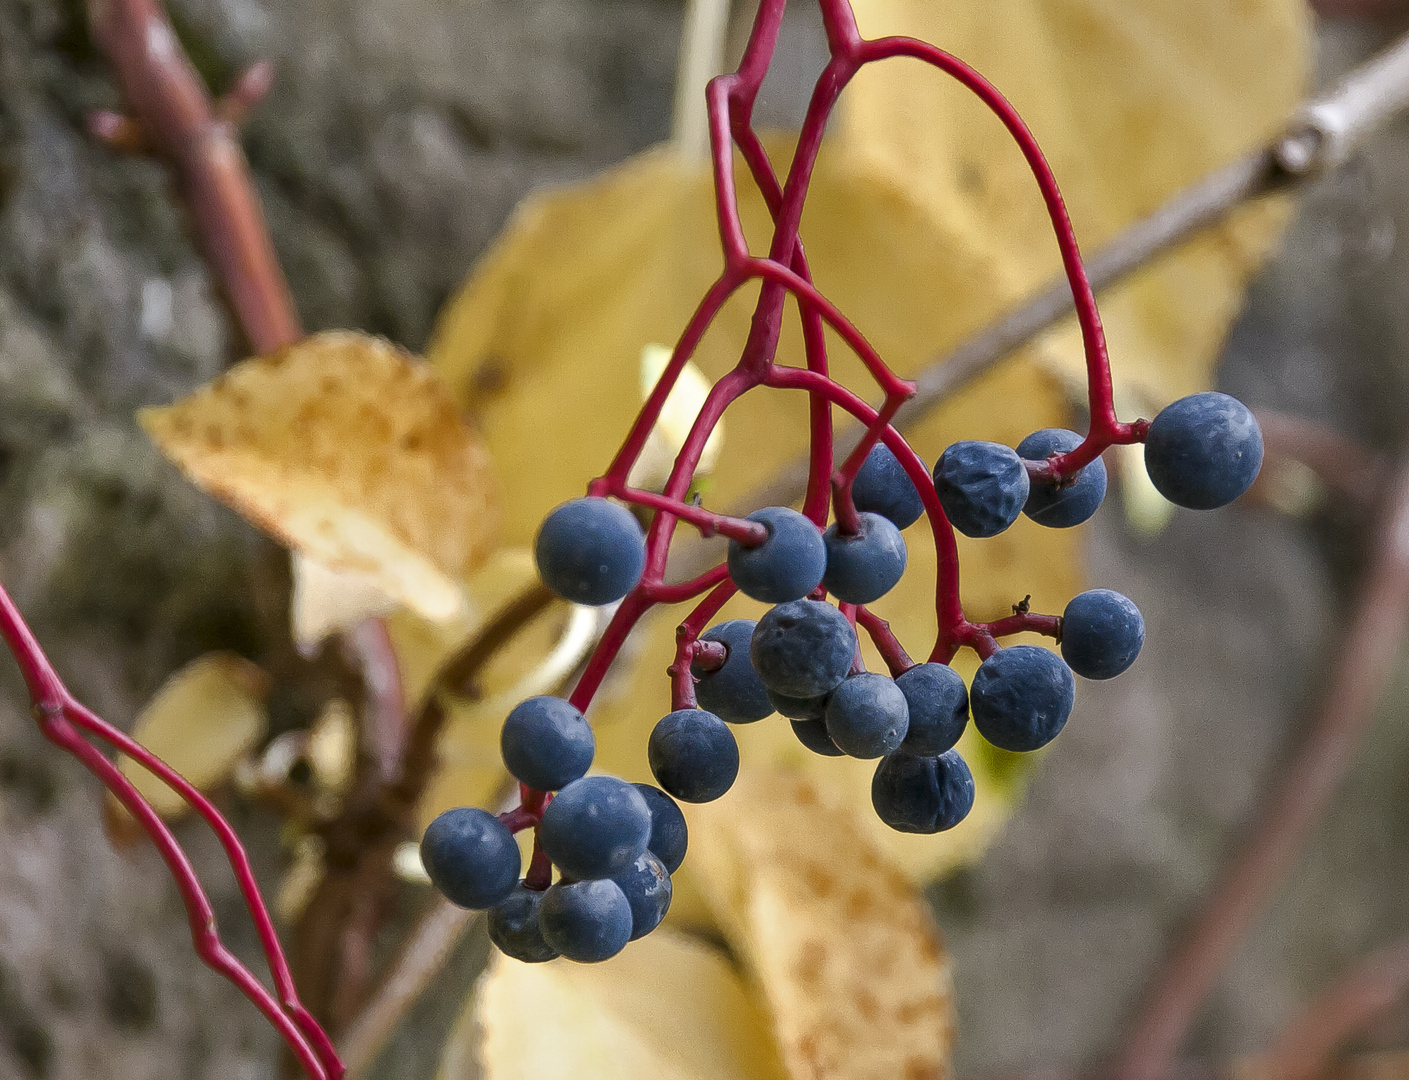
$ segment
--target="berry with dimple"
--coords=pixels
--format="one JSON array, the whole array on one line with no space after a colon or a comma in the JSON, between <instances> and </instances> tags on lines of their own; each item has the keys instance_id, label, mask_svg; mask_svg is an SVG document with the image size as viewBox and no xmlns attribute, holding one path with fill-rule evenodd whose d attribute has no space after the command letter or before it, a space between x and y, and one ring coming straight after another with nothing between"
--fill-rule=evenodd
<instances>
[{"instance_id":1,"label":"berry with dimple","mask_svg":"<svg viewBox=\"0 0 1409 1080\"><path fill-rule=\"evenodd\" d=\"M1054 739L1068 719L1074 702L1074 681L1071 670L1061 658L1044 648L1032 645L1016 645L999 650L981 664L971 684L970 699L973 721L980 734L992 744L1002 749L1019 752L1036 750Z\"/></svg>"},{"instance_id":2,"label":"berry with dimple","mask_svg":"<svg viewBox=\"0 0 1409 1080\"><path fill-rule=\"evenodd\" d=\"M760 678L769 689L792 698L813 698L830 693L849 673L857 648L856 634L846 617L836 608L824 602L811 600L797 600L771 608L759 621L751 640L750 659Z\"/></svg>"},{"instance_id":3,"label":"berry with dimple","mask_svg":"<svg viewBox=\"0 0 1409 1080\"><path fill-rule=\"evenodd\" d=\"M723 666L713 671L704 671L696 664L692 664L692 673L697 680L696 694L699 705L729 723L749 723L763 719L775 711L768 699L765 686L755 671L749 658L749 646L756 624L753 620L737 619L718 624L701 635L701 640L722 643L727 651Z\"/></svg>"},{"instance_id":4,"label":"berry with dimple","mask_svg":"<svg viewBox=\"0 0 1409 1080\"><path fill-rule=\"evenodd\" d=\"M1107 472L1104 462L1098 457L1079 470L1070 481L1060 486L1054 483L1032 480L1023 513L1036 522L1049 528L1069 528L1087 521L1101 505L1107 489ZM1037 431L1023 439L1016 448L1018 455L1025 460L1041 462L1055 454L1065 454L1077 448L1083 441L1083 437L1075 432L1059 428L1048 428Z\"/></svg>"},{"instance_id":5,"label":"berry with dimple","mask_svg":"<svg viewBox=\"0 0 1409 1080\"><path fill-rule=\"evenodd\" d=\"M769 533L763 543L749 548L737 540L731 540L728 547L727 562L730 577L742 592L757 600L770 603L786 602L807 596L820 584L827 565L826 548L817 526L803 514L786 507L767 507L748 515L747 520L763 524Z\"/></svg>"},{"instance_id":6,"label":"berry with dimple","mask_svg":"<svg viewBox=\"0 0 1409 1080\"><path fill-rule=\"evenodd\" d=\"M444 812L435 818L426 830L419 847L422 863L435 886L448 899L459 906L472 909L490 908L507 899L519 881L521 858L518 846L508 828L494 816L478 808L455 808Z\"/></svg>"},{"instance_id":7,"label":"berry with dimple","mask_svg":"<svg viewBox=\"0 0 1409 1080\"><path fill-rule=\"evenodd\" d=\"M937 756L913 755L900 751L888 755L878 764L872 783L872 802L878 816L886 824L899 832L932 834L953 828L969 814L975 798L975 786L971 771L958 752L951 750Z\"/></svg>"},{"instance_id":8,"label":"berry with dimple","mask_svg":"<svg viewBox=\"0 0 1409 1080\"><path fill-rule=\"evenodd\" d=\"M1238 400L1224 393L1206 392L1182 398L1165 407L1150 424L1145 443L1145 468L1156 489L1168 500L1185 508L1206 510L1224 506L1243 494L1257 477L1264 454L1261 431L1251 411Z\"/></svg>"},{"instance_id":9,"label":"berry with dimple","mask_svg":"<svg viewBox=\"0 0 1409 1080\"><path fill-rule=\"evenodd\" d=\"M910 754L935 756L951 749L958 741L968 723L969 713L968 691L961 677L947 664L925 663L914 666L896 678L895 683L905 696L909 713L909 727L900 749Z\"/></svg>"},{"instance_id":10,"label":"berry with dimple","mask_svg":"<svg viewBox=\"0 0 1409 1080\"><path fill-rule=\"evenodd\" d=\"M587 776L564 787L544 811L539 828L539 841L551 860L565 875L582 880L612 877L632 864L647 848L651 834L652 816L646 801L633 785L611 776Z\"/></svg>"},{"instance_id":11,"label":"berry with dimple","mask_svg":"<svg viewBox=\"0 0 1409 1080\"><path fill-rule=\"evenodd\" d=\"M599 497L583 497L561 504L550 513L540 528L534 548L540 576L546 585L562 598L583 605L605 605L622 599L638 582L645 566L645 536L639 523L628 509Z\"/></svg>"},{"instance_id":12,"label":"berry with dimple","mask_svg":"<svg viewBox=\"0 0 1409 1080\"><path fill-rule=\"evenodd\" d=\"M1016 451L1002 444L969 440L954 443L945 450L934 467L933 478L936 492L947 517L955 529L967 536L977 538L993 537L1007 529L1017 517L1028 499L1030 486L1027 470Z\"/></svg>"},{"instance_id":13,"label":"berry with dimple","mask_svg":"<svg viewBox=\"0 0 1409 1080\"><path fill-rule=\"evenodd\" d=\"M1076 674L1095 680L1110 679L1124 672L1136 659L1143 644L1145 633L1143 618L1137 606L1122 594L1106 589L1097 589L1080 593L1068 603L1063 615L1061 649L1063 658Z\"/></svg>"},{"instance_id":14,"label":"berry with dimple","mask_svg":"<svg viewBox=\"0 0 1409 1080\"><path fill-rule=\"evenodd\" d=\"M631 940L639 939L652 931L663 919L670 905L673 889L670 874L660 860L649 851L636 860L633 865L612 879L620 887L630 906L633 925Z\"/></svg>"},{"instance_id":15,"label":"berry with dimple","mask_svg":"<svg viewBox=\"0 0 1409 1080\"><path fill-rule=\"evenodd\" d=\"M694 803L710 802L728 791L737 776L740 761L738 747L733 734L720 718L704 709L674 710L657 723L650 736L647 749L650 768L660 786L675 798Z\"/></svg>"},{"instance_id":16,"label":"berry with dimple","mask_svg":"<svg viewBox=\"0 0 1409 1080\"><path fill-rule=\"evenodd\" d=\"M920 493L892 451L882 443L877 443L871 450L853 481L852 490L853 503L858 511L874 513L886 517L901 529L907 528L922 516L924 508Z\"/></svg>"},{"instance_id":17,"label":"berry with dimple","mask_svg":"<svg viewBox=\"0 0 1409 1080\"><path fill-rule=\"evenodd\" d=\"M595 751L595 740L590 726L581 712L564 699L551 696L540 696L527 699L512 710L505 721L501 734L501 752L506 766L519 781L539 791L556 791L584 775L592 762Z\"/></svg>"},{"instance_id":18,"label":"berry with dimple","mask_svg":"<svg viewBox=\"0 0 1409 1080\"><path fill-rule=\"evenodd\" d=\"M814 697L796 698L780 694L772 690L767 690L768 698L777 713L792 720L822 720L825 714L826 705L830 698L830 693Z\"/></svg>"},{"instance_id":19,"label":"berry with dimple","mask_svg":"<svg viewBox=\"0 0 1409 1080\"><path fill-rule=\"evenodd\" d=\"M634 785L643 797L649 809L652 821L648 850L660 860L668 873L674 873L684 861L688 845L688 830L683 814L673 799L663 791L651 785L638 783Z\"/></svg>"},{"instance_id":20,"label":"berry with dimple","mask_svg":"<svg viewBox=\"0 0 1409 1080\"><path fill-rule=\"evenodd\" d=\"M882 675L864 672L848 677L832 694L825 711L825 725L832 742L847 755L865 759L881 757L899 747L908 729L908 707L905 696L894 681Z\"/></svg>"},{"instance_id":21,"label":"berry with dimple","mask_svg":"<svg viewBox=\"0 0 1409 1080\"><path fill-rule=\"evenodd\" d=\"M870 603L884 595L899 582L905 570L907 558L906 546L899 529L888 518L872 513L860 513L858 532L851 534L841 532L838 522L829 527L823 535L828 559L822 585L841 601L858 604Z\"/></svg>"},{"instance_id":22,"label":"berry with dimple","mask_svg":"<svg viewBox=\"0 0 1409 1080\"><path fill-rule=\"evenodd\" d=\"M844 752L837 746L828 733L825 722L820 719L791 720L791 727L796 737L808 750L823 756L835 757L844 756Z\"/></svg>"},{"instance_id":23,"label":"berry with dimple","mask_svg":"<svg viewBox=\"0 0 1409 1080\"><path fill-rule=\"evenodd\" d=\"M489 911L487 923L490 940L506 955L526 963L541 963L557 958L559 952L544 939L539 922L539 909L544 893L520 884L508 898Z\"/></svg>"},{"instance_id":24,"label":"berry with dimple","mask_svg":"<svg viewBox=\"0 0 1409 1080\"><path fill-rule=\"evenodd\" d=\"M566 958L585 963L604 961L620 952L632 937L633 919L630 903L620 887L613 880L585 880L573 882L559 882L547 890L539 906L539 923L544 940Z\"/></svg>"}]
</instances>

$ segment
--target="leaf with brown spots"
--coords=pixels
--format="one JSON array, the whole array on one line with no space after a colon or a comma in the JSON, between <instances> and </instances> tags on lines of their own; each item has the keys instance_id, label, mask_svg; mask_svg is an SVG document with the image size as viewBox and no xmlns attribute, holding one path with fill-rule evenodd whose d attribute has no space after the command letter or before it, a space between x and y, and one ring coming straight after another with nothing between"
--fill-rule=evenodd
<instances>
[{"instance_id":1,"label":"leaf with brown spots","mask_svg":"<svg viewBox=\"0 0 1409 1080\"><path fill-rule=\"evenodd\" d=\"M869 837L848 807L808 780L777 772L744 768L730 794L716 803L689 807L691 875L724 934L762 990L785 1066L797 1080L940 1080L948 1075L954 1035L953 992L948 959L922 898L903 871Z\"/></svg>"},{"instance_id":2,"label":"leaf with brown spots","mask_svg":"<svg viewBox=\"0 0 1409 1080\"><path fill-rule=\"evenodd\" d=\"M221 378L169 407L142 409L137 418L159 447L193 482L302 555L332 571L356 574L362 583L435 620L455 619L465 606L459 580L493 549L498 519L495 486L486 449L461 416L449 393L426 364L386 341L354 332L336 331L311 336L271 356L245 360Z\"/></svg>"}]
</instances>

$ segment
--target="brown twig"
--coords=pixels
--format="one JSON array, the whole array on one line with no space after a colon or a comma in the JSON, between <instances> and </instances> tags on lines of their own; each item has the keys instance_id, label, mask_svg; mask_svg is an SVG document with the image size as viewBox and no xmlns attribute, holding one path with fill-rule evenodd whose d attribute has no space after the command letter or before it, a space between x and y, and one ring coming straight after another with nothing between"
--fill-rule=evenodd
<instances>
[{"instance_id":1,"label":"brown twig","mask_svg":"<svg viewBox=\"0 0 1409 1080\"><path fill-rule=\"evenodd\" d=\"M1372 563L1364 579L1353 618L1343 634L1333 678L1315 721L1281 774L1246 845L1238 852L1185 938L1158 973L1117 1069L1123 1080L1164 1080L1198 1010L1252 921L1277 886L1352 763L1392 671L1409 621L1409 467L1402 467L1394 478L1379 527Z\"/></svg>"},{"instance_id":2,"label":"brown twig","mask_svg":"<svg viewBox=\"0 0 1409 1080\"><path fill-rule=\"evenodd\" d=\"M124 149L149 149L167 160L206 255L254 352L265 355L298 340L302 334L293 301L273 248L265 220L232 120L242 117L267 88L271 71L268 65L256 65L240 79L223 107L216 107L156 0L90 0L88 11L94 39L114 67L132 118L101 114L89 121L94 132Z\"/></svg>"},{"instance_id":3,"label":"brown twig","mask_svg":"<svg viewBox=\"0 0 1409 1080\"><path fill-rule=\"evenodd\" d=\"M1359 506L1370 507L1382 492L1390 465L1384 457L1362 443L1320 423L1272 410L1258 409L1255 413L1263 434L1267 464L1294 461L1306 466L1326 488L1343 496ZM1257 484L1274 483L1273 469L1265 467Z\"/></svg>"},{"instance_id":4,"label":"brown twig","mask_svg":"<svg viewBox=\"0 0 1409 1080\"><path fill-rule=\"evenodd\" d=\"M1409 938L1404 938L1357 963L1342 979L1312 1001L1288 1027L1266 1060L1264 1067L1267 1075L1282 1080L1316 1080L1328 1072L1339 1049L1370 1026L1398 1003L1409 990Z\"/></svg>"}]
</instances>

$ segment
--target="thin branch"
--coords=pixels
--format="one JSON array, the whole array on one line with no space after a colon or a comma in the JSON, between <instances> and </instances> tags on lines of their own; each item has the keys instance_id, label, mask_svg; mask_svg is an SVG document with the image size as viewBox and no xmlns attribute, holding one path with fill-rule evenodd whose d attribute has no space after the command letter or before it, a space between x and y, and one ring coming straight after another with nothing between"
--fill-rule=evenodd
<instances>
[{"instance_id":1,"label":"thin branch","mask_svg":"<svg viewBox=\"0 0 1409 1080\"><path fill-rule=\"evenodd\" d=\"M1235 856L1185 938L1158 974L1120 1062L1119 1075L1126 1080L1163 1080L1201 1006L1254 919L1282 879L1353 762L1400 653L1401 640L1409 626L1409 466L1405 466L1396 475L1380 525L1373 560L1363 581L1353 619L1342 635L1335 671L1315 722L1283 770L1245 846Z\"/></svg>"},{"instance_id":2,"label":"thin branch","mask_svg":"<svg viewBox=\"0 0 1409 1080\"><path fill-rule=\"evenodd\" d=\"M1409 990L1409 936L1358 962L1342 979L1312 1001L1289 1026L1267 1058L1263 1067L1267 1075L1282 1080L1316 1080L1328 1072L1338 1051L1349 1041L1363 1032L1398 1003Z\"/></svg>"},{"instance_id":3,"label":"thin branch","mask_svg":"<svg viewBox=\"0 0 1409 1080\"><path fill-rule=\"evenodd\" d=\"M113 66L141 140L169 163L182 199L190 213L202 247L254 352L267 355L303 336L288 286L278 263L235 127L220 116L157 0L89 0L89 16L95 40ZM241 115L260 95L269 71L257 65L237 86L226 115Z\"/></svg>"}]
</instances>

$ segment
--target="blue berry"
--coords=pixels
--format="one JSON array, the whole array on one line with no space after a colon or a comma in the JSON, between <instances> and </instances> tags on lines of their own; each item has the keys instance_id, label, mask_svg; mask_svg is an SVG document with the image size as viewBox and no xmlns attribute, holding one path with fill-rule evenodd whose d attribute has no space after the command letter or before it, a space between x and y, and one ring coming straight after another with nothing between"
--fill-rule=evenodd
<instances>
[{"instance_id":1,"label":"blue berry","mask_svg":"<svg viewBox=\"0 0 1409 1080\"><path fill-rule=\"evenodd\" d=\"M670 905L673 889L670 874L660 860L648 851L636 860L632 866L612 879L620 888L628 901L631 912L633 927L630 938L636 940L651 932L663 919Z\"/></svg>"},{"instance_id":2,"label":"blue berry","mask_svg":"<svg viewBox=\"0 0 1409 1080\"><path fill-rule=\"evenodd\" d=\"M595 742L592 730L582 713L564 699L551 696L539 696L523 701L508 714L501 733L501 753L506 766L519 781L539 791L556 791L584 775L593 761Z\"/></svg>"},{"instance_id":3,"label":"blue berry","mask_svg":"<svg viewBox=\"0 0 1409 1080\"><path fill-rule=\"evenodd\" d=\"M821 721L825 714L826 705L830 698L830 693L810 698L795 698L768 690L768 697L776 712L789 719L806 721L813 720Z\"/></svg>"},{"instance_id":4,"label":"blue berry","mask_svg":"<svg viewBox=\"0 0 1409 1080\"><path fill-rule=\"evenodd\" d=\"M632 785L611 776L589 776L573 782L562 789L545 810L539 828L539 841L551 860L565 875L580 880L609 878L630 866L647 848L651 833L652 819L650 809L640 792Z\"/></svg>"},{"instance_id":5,"label":"blue berry","mask_svg":"<svg viewBox=\"0 0 1409 1080\"><path fill-rule=\"evenodd\" d=\"M993 745L1005 750L1020 752L1036 750L1054 739L1068 719L1074 702L1074 682L1071 670L1061 658L1044 648L1032 645L1018 645L1000 649L982 663L972 682L971 703L973 721L980 734Z\"/></svg>"},{"instance_id":6,"label":"blue berry","mask_svg":"<svg viewBox=\"0 0 1409 1080\"><path fill-rule=\"evenodd\" d=\"M1143 644L1145 631L1142 615L1134 603L1121 594L1106 589L1084 591L1072 599L1064 610L1061 647L1062 656L1075 673L1089 679L1110 679L1124 672L1136 659Z\"/></svg>"},{"instance_id":7,"label":"blue berry","mask_svg":"<svg viewBox=\"0 0 1409 1080\"><path fill-rule=\"evenodd\" d=\"M804 719L791 721L792 730L800 742L809 750L820 755L832 757L844 756L844 751L837 747L829 735L825 723L821 720Z\"/></svg>"},{"instance_id":8,"label":"blue berry","mask_svg":"<svg viewBox=\"0 0 1409 1080\"><path fill-rule=\"evenodd\" d=\"M683 709L668 713L654 728L648 741L648 759L651 771L662 788L675 798L694 803L714 801L728 791L738 774L739 752L733 734L720 718L702 709Z\"/></svg>"},{"instance_id":9,"label":"blue berry","mask_svg":"<svg viewBox=\"0 0 1409 1080\"><path fill-rule=\"evenodd\" d=\"M1107 487L1107 472L1104 462L1098 457L1081 469L1069 483L1060 487L1050 483L1032 481L1023 512L1031 519L1049 528L1068 528L1082 523L1092 517L1103 501ZM1017 454L1025 460L1041 462L1055 454L1070 452L1082 443L1083 437L1075 432L1057 427L1039 430L1018 443Z\"/></svg>"},{"instance_id":10,"label":"blue berry","mask_svg":"<svg viewBox=\"0 0 1409 1080\"><path fill-rule=\"evenodd\" d=\"M491 908L507 899L518 883L521 866L520 851L509 829L494 816L478 808L457 808L442 812L427 828L419 846L422 862L433 883L446 898L462 907L474 909Z\"/></svg>"},{"instance_id":11,"label":"blue berry","mask_svg":"<svg viewBox=\"0 0 1409 1080\"><path fill-rule=\"evenodd\" d=\"M637 584L645 566L645 542L642 528L630 510L600 497L583 497L561 504L550 513L540 528L535 546L537 564L542 581L560 597L580 605L604 605L620 600Z\"/></svg>"},{"instance_id":12,"label":"blue berry","mask_svg":"<svg viewBox=\"0 0 1409 1080\"><path fill-rule=\"evenodd\" d=\"M841 533L836 522L827 529L824 538L827 555L827 565L823 583L828 591L845 603L868 604L890 591L903 575L907 559L906 546L899 529L888 518L872 513L860 513L860 530L854 534Z\"/></svg>"},{"instance_id":13,"label":"blue berry","mask_svg":"<svg viewBox=\"0 0 1409 1080\"><path fill-rule=\"evenodd\" d=\"M904 694L891 679L879 674L863 672L849 677L833 692L825 713L826 730L834 744L846 754L859 758L878 758L900 747L908 728L908 708Z\"/></svg>"},{"instance_id":14,"label":"blue berry","mask_svg":"<svg viewBox=\"0 0 1409 1080\"><path fill-rule=\"evenodd\" d=\"M899 751L886 756L878 765L872 781L872 803L879 818L891 828L901 832L931 834L951 829L968 815L975 799L975 784L970 770L958 752L950 750L938 756L918 756Z\"/></svg>"},{"instance_id":15,"label":"blue berry","mask_svg":"<svg viewBox=\"0 0 1409 1080\"><path fill-rule=\"evenodd\" d=\"M968 691L961 677L948 664L924 663L913 667L896 678L895 683L905 696L909 712L909 728L900 749L910 754L934 756L951 749L958 741L968 723L969 711Z\"/></svg>"},{"instance_id":16,"label":"blue berry","mask_svg":"<svg viewBox=\"0 0 1409 1080\"><path fill-rule=\"evenodd\" d=\"M982 538L995 536L1009 527L1021 511L1028 498L1030 486L1026 468L1016 451L1002 444L971 440L954 443L945 450L934 467L933 476L936 491L947 518L958 531L969 537Z\"/></svg>"},{"instance_id":17,"label":"blue berry","mask_svg":"<svg viewBox=\"0 0 1409 1080\"><path fill-rule=\"evenodd\" d=\"M578 962L587 963L604 961L620 952L632 937L633 921L630 903L620 887L613 880L587 880L567 883L560 881L547 890L539 906L539 923L544 940L565 957Z\"/></svg>"},{"instance_id":18,"label":"blue berry","mask_svg":"<svg viewBox=\"0 0 1409 1080\"><path fill-rule=\"evenodd\" d=\"M753 620L737 619L718 624L701 635L701 640L723 643L727 650L724 665L715 671L704 671L692 664L692 674L697 678L696 693L699 705L729 723L749 723L763 719L773 712L764 685L753 668L749 658L749 646L756 624Z\"/></svg>"},{"instance_id":19,"label":"blue berry","mask_svg":"<svg viewBox=\"0 0 1409 1080\"><path fill-rule=\"evenodd\" d=\"M544 894L520 884L507 899L488 912L488 931L491 941L506 955L526 963L541 963L557 958L559 952L543 938L539 921L539 907Z\"/></svg>"},{"instance_id":20,"label":"blue berry","mask_svg":"<svg viewBox=\"0 0 1409 1080\"><path fill-rule=\"evenodd\" d=\"M817 526L803 514L786 507L767 507L748 515L747 520L765 525L769 537L757 547L747 547L736 540L731 540L728 547L727 561L730 577L743 593L759 601L777 603L800 599L813 591L820 583L826 568L826 549Z\"/></svg>"},{"instance_id":21,"label":"blue berry","mask_svg":"<svg viewBox=\"0 0 1409 1080\"><path fill-rule=\"evenodd\" d=\"M1218 392L1205 392L1182 398L1165 407L1150 424L1145 445L1145 467L1157 490L1169 501L1186 508L1205 510L1224 506L1243 494L1258 476L1263 456L1262 432L1250 410L1234 398Z\"/></svg>"},{"instance_id":22,"label":"blue berry","mask_svg":"<svg viewBox=\"0 0 1409 1080\"><path fill-rule=\"evenodd\" d=\"M677 804L666 793L651 785L638 783L634 785L644 798L650 811L652 823L648 850L660 860L667 872L673 874L683 862L688 846L688 833L686 821Z\"/></svg>"},{"instance_id":23,"label":"blue berry","mask_svg":"<svg viewBox=\"0 0 1409 1080\"><path fill-rule=\"evenodd\" d=\"M914 523L924 512L922 497L892 451L882 443L877 443L871 450L853 482L852 495L854 504L859 511L883 515L902 530Z\"/></svg>"},{"instance_id":24,"label":"blue berry","mask_svg":"<svg viewBox=\"0 0 1409 1080\"><path fill-rule=\"evenodd\" d=\"M759 621L751 640L750 658L755 670L769 689L792 698L812 698L826 694L839 685L849 672L857 649L856 633L838 609L822 601L798 600L773 607Z\"/></svg>"}]
</instances>

